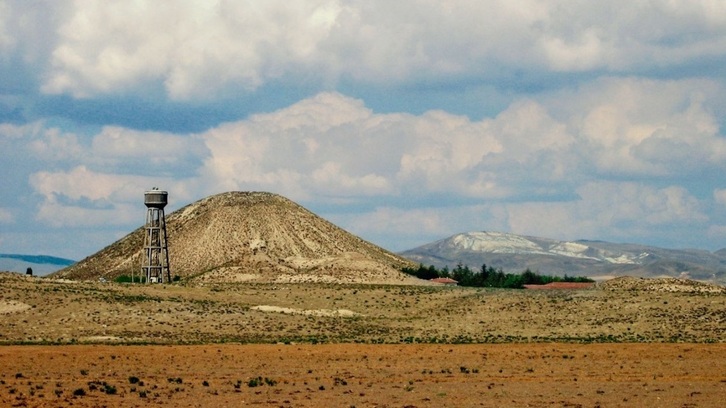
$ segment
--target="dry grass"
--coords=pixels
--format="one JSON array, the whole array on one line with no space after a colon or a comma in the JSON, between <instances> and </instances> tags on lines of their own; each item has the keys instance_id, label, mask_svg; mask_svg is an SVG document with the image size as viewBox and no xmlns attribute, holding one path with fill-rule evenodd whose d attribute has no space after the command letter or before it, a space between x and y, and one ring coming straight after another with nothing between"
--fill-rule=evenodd
<instances>
[{"instance_id":1,"label":"dry grass","mask_svg":"<svg viewBox=\"0 0 726 408\"><path fill-rule=\"evenodd\" d=\"M281 407L360 406L436 407L443 406L482 406L487 407L606 406L720 407L726 388L726 294L690 282L618 280L585 290L484 290L452 287L343 284L235 283L192 285L136 285L42 279L0 272L0 343L0 405L47 407L146 406L150 404L179 407L248 405Z\"/></svg>"},{"instance_id":2,"label":"dry grass","mask_svg":"<svg viewBox=\"0 0 726 408\"><path fill-rule=\"evenodd\" d=\"M90 342L155 343L287 342L292 343L482 343L505 342L722 342L726 337L726 295L722 292L707 291L698 283L680 282L681 291L673 292L674 284L669 281L651 281L643 288L639 280L628 286L616 281L585 290L533 291L424 286L364 285L360 284L238 283L192 285L136 285L29 278L18 274L2 273L0 277L1 297L0 343L57 343L64 344ZM270 313L269 310L286 310L292 313Z\"/></svg>"}]
</instances>

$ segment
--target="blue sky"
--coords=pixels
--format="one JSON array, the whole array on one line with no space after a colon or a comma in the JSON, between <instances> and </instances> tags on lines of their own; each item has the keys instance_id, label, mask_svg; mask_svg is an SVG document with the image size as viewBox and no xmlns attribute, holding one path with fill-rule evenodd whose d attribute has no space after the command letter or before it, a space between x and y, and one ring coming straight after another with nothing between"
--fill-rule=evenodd
<instances>
[{"instance_id":1,"label":"blue sky","mask_svg":"<svg viewBox=\"0 0 726 408\"><path fill-rule=\"evenodd\" d=\"M706 0L581 2L575 1L228 1L0 1L0 253L47 254L81 260L140 226L144 220L143 191L155 186L170 191L169 212L209 195L232 190L275 192L285 196L351 232L393 251L404 250L464 231L492 230L562 239L590 239L715 250L726 246L726 91L726 3Z\"/></svg>"}]
</instances>

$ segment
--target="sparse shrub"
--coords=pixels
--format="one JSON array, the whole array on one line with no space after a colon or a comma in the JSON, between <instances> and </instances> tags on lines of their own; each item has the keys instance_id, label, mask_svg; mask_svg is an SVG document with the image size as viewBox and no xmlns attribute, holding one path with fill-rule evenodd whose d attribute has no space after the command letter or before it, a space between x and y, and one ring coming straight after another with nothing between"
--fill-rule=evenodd
<instances>
[{"instance_id":1,"label":"sparse shrub","mask_svg":"<svg viewBox=\"0 0 726 408\"><path fill-rule=\"evenodd\" d=\"M247 382L248 387L252 387L250 388L257 387L263 385L262 377L255 377L257 378L252 378Z\"/></svg>"},{"instance_id":2,"label":"sparse shrub","mask_svg":"<svg viewBox=\"0 0 726 408\"><path fill-rule=\"evenodd\" d=\"M146 277L144 276L136 276L132 277L127 275L119 275L114 281L118 283L145 283L146 281Z\"/></svg>"},{"instance_id":3,"label":"sparse shrub","mask_svg":"<svg viewBox=\"0 0 726 408\"><path fill-rule=\"evenodd\" d=\"M106 394L111 395L115 395L117 392L117 390L115 386L105 383L102 385L104 386L103 390Z\"/></svg>"},{"instance_id":4,"label":"sparse shrub","mask_svg":"<svg viewBox=\"0 0 726 408\"><path fill-rule=\"evenodd\" d=\"M79 388L75 390L74 389L73 394L75 396L85 396L86 394L85 390L83 388Z\"/></svg>"}]
</instances>

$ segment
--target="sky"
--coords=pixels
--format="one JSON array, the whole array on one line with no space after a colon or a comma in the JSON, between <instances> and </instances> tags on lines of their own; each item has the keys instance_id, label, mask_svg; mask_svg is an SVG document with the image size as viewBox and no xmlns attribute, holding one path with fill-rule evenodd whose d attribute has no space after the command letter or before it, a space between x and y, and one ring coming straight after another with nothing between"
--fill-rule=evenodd
<instances>
[{"instance_id":1,"label":"sky","mask_svg":"<svg viewBox=\"0 0 726 408\"><path fill-rule=\"evenodd\" d=\"M719 0L614 0L606 2L511 0L412 1L344 0L293 1L0 0L0 253L45 254L79 260L113 243L144 223L143 191L156 187L170 192L167 214L204 197L228 191L267 191L285 196L352 233L392 251L402 251L464 231L499 231L565 240L586 239L712 250L726 248L726 2Z\"/></svg>"}]
</instances>

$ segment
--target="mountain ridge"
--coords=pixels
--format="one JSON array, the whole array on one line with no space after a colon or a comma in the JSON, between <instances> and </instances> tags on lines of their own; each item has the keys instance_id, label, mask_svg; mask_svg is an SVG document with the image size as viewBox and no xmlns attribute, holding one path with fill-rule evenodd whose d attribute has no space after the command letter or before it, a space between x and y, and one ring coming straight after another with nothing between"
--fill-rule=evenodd
<instances>
[{"instance_id":1,"label":"mountain ridge","mask_svg":"<svg viewBox=\"0 0 726 408\"><path fill-rule=\"evenodd\" d=\"M43 276L57 271L76 262L69 259L47 255L14 254L2 253L0 256L0 270L22 273L26 272L27 268L31 268L34 275Z\"/></svg>"},{"instance_id":2,"label":"mountain ridge","mask_svg":"<svg viewBox=\"0 0 726 408\"><path fill-rule=\"evenodd\" d=\"M722 284L726 283L726 248L713 252L694 249L668 249L639 244L622 244L590 240L562 241L549 238L537 237L497 232L476 231L458 234L398 253L404 257L423 264L450 268L460 263L474 268L484 264L509 271L521 272L526 269L554 275L577 275L603 279L620 276L653 277L681 277Z\"/></svg>"}]
</instances>

